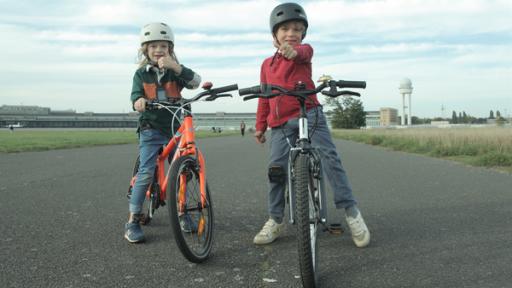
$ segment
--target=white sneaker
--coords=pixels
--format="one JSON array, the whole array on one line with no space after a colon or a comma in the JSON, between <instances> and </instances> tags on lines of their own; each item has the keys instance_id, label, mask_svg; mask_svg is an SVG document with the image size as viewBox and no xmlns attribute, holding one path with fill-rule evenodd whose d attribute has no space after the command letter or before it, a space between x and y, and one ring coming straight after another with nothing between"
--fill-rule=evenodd
<instances>
[{"instance_id":1,"label":"white sneaker","mask_svg":"<svg viewBox=\"0 0 512 288\"><path fill-rule=\"evenodd\" d=\"M280 224L276 223L271 217L264 225L260 232L255 236L253 241L254 243L259 245L268 244L272 242L277 239L280 235L283 227L284 227L284 221Z\"/></svg>"},{"instance_id":2,"label":"white sneaker","mask_svg":"<svg viewBox=\"0 0 512 288\"><path fill-rule=\"evenodd\" d=\"M359 212L355 218L349 217L347 215L346 220L350 228L353 241L357 247L361 248L365 247L369 244L370 240L370 233L366 225L364 220L361 215Z\"/></svg>"}]
</instances>

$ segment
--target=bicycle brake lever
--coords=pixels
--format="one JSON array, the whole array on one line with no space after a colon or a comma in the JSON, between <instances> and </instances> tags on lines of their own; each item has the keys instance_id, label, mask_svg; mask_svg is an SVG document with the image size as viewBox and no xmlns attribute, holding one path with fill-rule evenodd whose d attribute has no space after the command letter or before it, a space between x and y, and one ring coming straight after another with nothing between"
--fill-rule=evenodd
<instances>
[{"instance_id":1,"label":"bicycle brake lever","mask_svg":"<svg viewBox=\"0 0 512 288\"><path fill-rule=\"evenodd\" d=\"M216 95L212 95L204 99L204 101L212 101L218 98L223 97L234 97L230 94L218 94Z\"/></svg>"},{"instance_id":2,"label":"bicycle brake lever","mask_svg":"<svg viewBox=\"0 0 512 288\"><path fill-rule=\"evenodd\" d=\"M321 91L322 94L330 97L335 97L339 96L338 93L333 93L330 91Z\"/></svg>"},{"instance_id":3,"label":"bicycle brake lever","mask_svg":"<svg viewBox=\"0 0 512 288\"><path fill-rule=\"evenodd\" d=\"M218 95L216 96L218 97L233 97L232 94L220 94Z\"/></svg>"},{"instance_id":4,"label":"bicycle brake lever","mask_svg":"<svg viewBox=\"0 0 512 288\"><path fill-rule=\"evenodd\" d=\"M346 90L343 90L339 91L340 95L348 95L360 97L361 95L360 93Z\"/></svg>"},{"instance_id":5,"label":"bicycle brake lever","mask_svg":"<svg viewBox=\"0 0 512 288\"><path fill-rule=\"evenodd\" d=\"M246 101L252 99L258 98L262 95L260 94L254 94L252 95L244 96L243 99L243 101Z\"/></svg>"},{"instance_id":6,"label":"bicycle brake lever","mask_svg":"<svg viewBox=\"0 0 512 288\"><path fill-rule=\"evenodd\" d=\"M360 93L355 92L351 91L343 90L335 93L331 93L330 91L322 91L322 94L330 97L345 96L355 96L359 97L361 96Z\"/></svg>"}]
</instances>

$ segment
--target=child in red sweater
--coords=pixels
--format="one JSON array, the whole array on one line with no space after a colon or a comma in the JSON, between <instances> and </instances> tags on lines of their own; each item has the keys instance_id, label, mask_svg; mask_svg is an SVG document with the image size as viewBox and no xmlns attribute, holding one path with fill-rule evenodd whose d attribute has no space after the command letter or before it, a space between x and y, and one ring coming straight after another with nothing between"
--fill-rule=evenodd
<instances>
[{"instance_id":1,"label":"child in red sweater","mask_svg":"<svg viewBox=\"0 0 512 288\"><path fill-rule=\"evenodd\" d=\"M270 162L269 167L274 167L269 172L269 211L270 217L261 230L254 238L254 244L268 244L278 238L284 225L283 221L285 201L284 197L286 178L285 173L277 173L284 176L270 175L278 166L282 172L287 170L290 148L289 143L295 143L298 136L298 127L299 104L295 97L285 95L268 99L259 98L256 119L256 131L254 135L258 143L266 142L265 132L267 128L271 127L270 150ZM294 3L287 3L276 6L270 15L270 26L274 41L274 45L278 50L273 57L266 58L261 66L260 83L277 85L292 91L296 82L301 81L306 84L306 89L315 89L312 77L311 61L313 54L313 49L310 45L301 43L307 33L308 24L307 17L302 7ZM317 147L321 154L324 171L334 192L336 208L345 210L346 220L351 231L353 241L357 247L366 247L370 241L370 233L358 208L357 203L352 194L352 190L327 126L326 119L316 95L311 95L307 104L308 123L318 123L311 139L312 145Z\"/></svg>"}]
</instances>

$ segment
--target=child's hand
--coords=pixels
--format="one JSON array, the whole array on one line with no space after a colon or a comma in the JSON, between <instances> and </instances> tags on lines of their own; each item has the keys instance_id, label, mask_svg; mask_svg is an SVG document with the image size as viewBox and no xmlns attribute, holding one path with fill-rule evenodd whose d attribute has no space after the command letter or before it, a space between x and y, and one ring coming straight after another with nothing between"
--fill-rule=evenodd
<instances>
[{"instance_id":1,"label":"child's hand","mask_svg":"<svg viewBox=\"0 0 512 288\"><path fill-rule=\"evenodd\" d=\"M168 56L164 57L159 58L157 63L160 70L165 68L173 70L177 75L181 74L182 70L182 68L172 57Z\"/></svg>"},{"instance_id":2,"label":"child's hand","mask_svg":"<svg viewBox=\"0 0 512 288\"><path fill-rule=\"evenodd\" d=\"M146 103L146 99L144 98L140 98L136 100L133 106L134 106L135 110L142 113L143 112L145 111Z\"/></svg>"},{"instance_id":3,"label":"child's hand","mask_svg":"<svg viewBox=\"0 0 512 288\"><path fill-rule=\"evenodd\" d=\"M297 56L297 52L291 45L286 42L280 45L274 39L274 45L277 49L278 47L278 52L283 55L283 57L290 60L296 57Z\"/></svg>"},{"instance_id":4,"label":"child's hand","mask_svg":"<svg viewBox=\"0 0 512 288\"><path fill-rule=\"evenodd\" d=\"M254 134L255 139L256 137L256 142L259 142L257 143L262 144L266 142L266 138L264 134L264 132L260 131L256 131Z\"/></svg>"}]
</instances>

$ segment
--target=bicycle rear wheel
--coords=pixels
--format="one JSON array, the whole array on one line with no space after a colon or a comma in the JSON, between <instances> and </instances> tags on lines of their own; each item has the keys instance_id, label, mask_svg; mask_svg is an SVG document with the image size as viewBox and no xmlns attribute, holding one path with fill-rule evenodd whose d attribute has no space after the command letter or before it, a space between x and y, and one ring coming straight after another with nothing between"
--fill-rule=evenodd
<instances>
[{"instance_id":1,"label":"bicycle rear wheel","mask_svg":"<svg viewBox=\"0 0 512 288\"><path fill-rule=\"evenodd\" d=\"M142 208L143 216L141 217L140 224L144 225L148 225L151 221L153 217L155 211L158 206L159 191L159 187L156 182L157 176L155 171L155 176L153 182L150 187L150 191L149 195L146 195ZM130 185L128 194L128 198L130 198L132 193L133 186L135 183L136 177L139 169L140 163L140 156L138 156L135 162L132 175L132 179Z\"/></svg>"},{"instance_id":2,"label":"bicycle rear wheel","mask_svg":"<svg viewBox=\"0 0 512 288\"><path fill-rule=\"evenodd\" d=\"M205 182L206 192L204 206L202 204L201 197L199 173L199 166L196 159L190 156L185 156L177 159L172 163L169 174L168 195L168 204L172 230L177 244L184 257L193 263L200 263L207 259L211 250L213 242L213 210L208 186Z\"/></svg>"},{"instance_id":3,"label":"bicycle rear wheel","mask_svg":"<svg viewBox=\"0 0 512 288\"><path fill-rule=\"evenodd\" d=\"M142 225L148 225L151 221L157 208L158 208L159 191L160 187L156 182L157 181L153 181L153 182L149 188L149 195L146 194L145 199L143 205L142 211L145 212L141 222Z\"/></svg>"},{"instance_id":4,"label":"bicycle rear wheel","mask_svg":"<svg viewBox=\"0 0 512 288\"><path fill-rule=\"evenodd\" d=\"M303 286L307 288L312 287L316 287L318 282L317 243L318 219L313 196L315 187L314 178L310 169L310 164L308 154L298 154L293 166L293 186L295 192L296 216L299 262L301 275Z\"/></svg>"},{"instance_id":5,"label":"bicycle rear wheel","mask_svg":"<svg viewBox=\"0 0 512 288\"><path fill-rule=\"evenodd\" d=\"M140 164L140 156L137 156L132 173L132 179L130 180L130 184L128 189L127 198L130 199L132 195L133 185L135 184L136 176L136 175L138 172Z\"/></svg>"}]
</instances>

